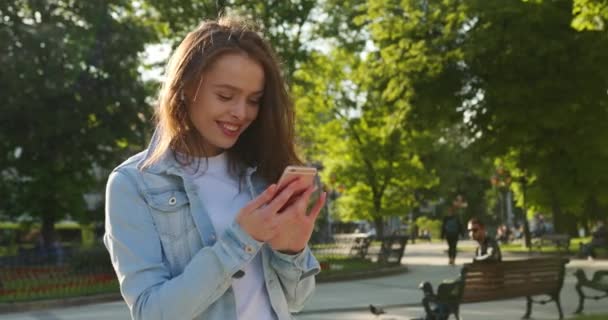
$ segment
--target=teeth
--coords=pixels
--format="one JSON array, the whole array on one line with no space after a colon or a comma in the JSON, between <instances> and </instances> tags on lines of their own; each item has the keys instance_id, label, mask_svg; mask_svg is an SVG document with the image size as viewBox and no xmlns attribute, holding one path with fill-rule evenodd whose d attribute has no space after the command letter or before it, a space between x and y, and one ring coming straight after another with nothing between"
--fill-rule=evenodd
<instances>
[{"instance_id":1,"label":"teeth","mask_svg":"<svg viewBox=\"0 0 608 320\"><path fill-rule=\"evenodd\" d=\"M240 127L236 125L232 125L224 123L221 125L226 129L230 131L237 131L239 128Z\"/></svg>"}]
</instances>

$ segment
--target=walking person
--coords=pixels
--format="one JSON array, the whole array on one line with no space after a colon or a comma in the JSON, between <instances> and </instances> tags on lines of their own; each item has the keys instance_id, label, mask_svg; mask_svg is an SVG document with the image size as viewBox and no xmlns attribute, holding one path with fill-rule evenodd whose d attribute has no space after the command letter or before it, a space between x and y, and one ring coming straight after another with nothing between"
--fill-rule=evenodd
<instances>
[{"instance_id":1,"label":"walking person","mask_svg":"<svg viewBox=\"0 0 608 320\"><path fill-rule=\"evenodd\" d=\"M294 114L277 61L270 46L255 29L238 20L223 18L218 21L206 21L187 35L170 58L157 109L157 128L148 149L130 158L116 168L109 177L106 196L106 219L104 240L119 280L121 293L129 308L133 319L258 319L271 320L292 319L291 312L300 310L313 291L319 264L307 246L317 217L325 201L324 192L307 212L307 205L315 188L296 178L279 190L276 184L285 166L302 164L294 150Z\"/></svg>"},{"instance_id":2,"label":"walking person","mask_svg":"<svg viewBox=\"0 0 608 320\"><path fill-rule=\"evenodd\" d=\"M454 266L457 252L457 246L459 238L463 233L463 228L459 218L455 213L454 207L449 207L447 215L443 219L441 229L441 238L446 240L448 244L448 250L449 264Z\"/></svg>"}]
</instances>

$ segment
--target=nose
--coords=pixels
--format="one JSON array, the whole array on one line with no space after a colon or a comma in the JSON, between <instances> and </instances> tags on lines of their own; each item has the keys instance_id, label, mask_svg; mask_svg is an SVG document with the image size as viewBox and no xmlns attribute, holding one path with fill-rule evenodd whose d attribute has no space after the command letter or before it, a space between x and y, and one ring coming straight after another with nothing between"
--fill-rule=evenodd
<instances>
[{"instance_id":1,"label":"nose","mask_svg":"<svg viewBox=\"0 0 608 320\"><path fill-rule=\"evenodd\" d=\"M240 99L233 105L230 111L231 116L236 119L241 120L245 119L246 113L247 103L246 99Z\"/></svg>"}]
</instances>

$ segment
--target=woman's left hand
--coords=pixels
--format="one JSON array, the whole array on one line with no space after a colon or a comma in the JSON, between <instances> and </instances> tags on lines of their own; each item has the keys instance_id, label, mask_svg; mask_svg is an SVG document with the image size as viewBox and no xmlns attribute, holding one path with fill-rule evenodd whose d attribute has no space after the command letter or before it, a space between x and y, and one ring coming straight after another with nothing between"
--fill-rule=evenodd
<instances>
[{"instance_id":1,"label":"woman's left hand","mask_svg":"<svg viewBox=\"0 0 608 320\"><path fill-rule=\"evenodd\" d=\"M312 234L314 227L315 221L321 210L326 200L326 192L323 192L314 205L308 214L307 209L310 198L316 187L311 185L302 195L298 196L297 200L280 213L282 215L289 215L280 223L277 235L268 241L269 245L275 250L289 254L295 254L301 252L306 246Z\"/></svg>"}]
</instances>

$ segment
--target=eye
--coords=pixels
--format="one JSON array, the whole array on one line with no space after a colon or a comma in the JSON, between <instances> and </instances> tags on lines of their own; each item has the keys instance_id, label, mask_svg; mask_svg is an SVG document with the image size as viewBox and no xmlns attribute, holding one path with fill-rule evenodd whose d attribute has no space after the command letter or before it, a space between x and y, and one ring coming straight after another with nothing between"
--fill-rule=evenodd
<instances>
[{"instance_id":1,"label":"eye","mask_svg":"<svg viewBox=\"0 0 608 320\"><path fill-rule=\"evenodd\" d=\"M254 100L249 100L248 103L253 106L259 106L260 102L260 99L256 99Z\"/></svg>"},{"instance_id":2,"label":"eye","mask_svg":"<svg viewBox=\"0 0 608 320\"><path fill-rule=\"evenodd\" d=\"M228 101L232 99L232 96L231 95L221 94L217 94L218 98L222 101Z\"/></svg>"}]
</instances>

